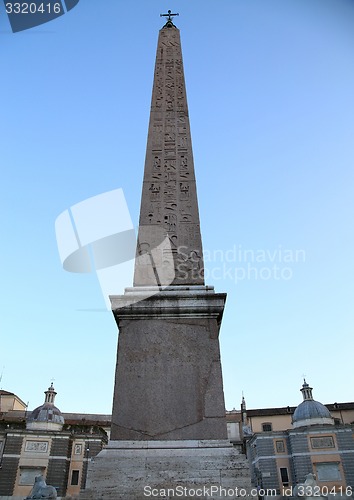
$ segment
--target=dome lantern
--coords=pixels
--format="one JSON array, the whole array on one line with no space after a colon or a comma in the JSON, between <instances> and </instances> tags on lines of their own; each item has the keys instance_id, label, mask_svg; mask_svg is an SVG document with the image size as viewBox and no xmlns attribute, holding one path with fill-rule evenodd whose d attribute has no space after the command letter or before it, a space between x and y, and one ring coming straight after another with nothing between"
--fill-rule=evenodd
<instances>
[{"instance_id":1,"label":"dome lantern","mask_svg":"<svg viewBox=\"0 0 354 500\"><path fill-rule=\"evenodd\" d=\"M26 423L26 429L31 430L36 430L61 431L63 427L64 423L64 419L60 411L54 404L56 393L52 382L51 385L45 393L45 399L44 404L38 407L31 412L27 418Z\"/></svg>"},{"instance_id":2,"label":"dome lantern","mask_svg":"<svg viewBox=\"0 0 354 500\"><path fill-rule=\"evenodd\" d=\"M292 419L292 424L293 428L316 425L334 425L334 421L328 409L321 403L313 399L312 392L312 386L311 388L304 378L304 382L300 390L303 395L303 400L295 410Z\"/></svg>"}]
</instances>

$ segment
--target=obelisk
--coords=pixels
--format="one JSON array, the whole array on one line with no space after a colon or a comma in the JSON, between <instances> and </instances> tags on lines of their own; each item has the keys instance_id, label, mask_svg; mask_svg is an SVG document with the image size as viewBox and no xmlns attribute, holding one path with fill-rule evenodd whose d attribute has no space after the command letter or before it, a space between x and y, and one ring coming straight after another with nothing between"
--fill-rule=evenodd
<instances>
[{"instance_id":1,"label":"obelisk","mask_svg":"<svg viewBox=\"0 0 354 500\"><path fill-rule=\"evenodd\" d=\"M119 335L110 442L90 466L86 490L79 496L84 500L141 500L165 489L171 488L168 498L174 498L177 487L192 488L199 486L225 488L250 486L248 463L244 456L228 443L219 346L219 331L227 294L214 292L214 287L204 285L203 257L188 110L179 31L173 23L170 10L166 24L160 31L158 40L145 165L133 288L126 288L124 296L111 296L112 310L119 329ZM213 499L223 498L222 492L218 495L213 491ZM183 499L196 496L192 492Z\"/></svg>"},{"instance_id":2,"label":"obelisk","mask_svg":"<svg viewBox=\"0 0 354 500\"><path fill-rule=\"evenodd\" d=\"M214 294L213 287L204 287L202 247L188 110L179 31L169 18L159 34L155 68L140 215L136 262L133 288L127 290L125 296L111 297L112 307L119 329L119 338L111 435L112 439L150 440L155 439L223 439L227 437L218 335L226 294ZM132 305L125 306L132 295L139 300Z\"/></svg>"}]
</instances>

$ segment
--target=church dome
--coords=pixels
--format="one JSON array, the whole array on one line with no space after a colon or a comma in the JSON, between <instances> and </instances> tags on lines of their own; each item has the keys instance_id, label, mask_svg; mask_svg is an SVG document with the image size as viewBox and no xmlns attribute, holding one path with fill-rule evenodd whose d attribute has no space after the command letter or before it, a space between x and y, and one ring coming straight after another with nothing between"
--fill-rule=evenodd
<instances>
[{"instance_id":1,"label":"church dome","mask_svg":"<svg viewBox=\"0 0 354 500\"><path fill-rule=\"evenodd\" d=\"M51 385L45 393L46 395L44 404L34 409L28 417L26 423L26 428L29 430L47 430L58 431L62 430L64 423L64 419L60 411L54 404L56 393L52 383Z\"/></svg>"},{"instance_id":2,"label":"church dome","mask_svg":"<svg viewBox=\"0 0 354 500\"><path fill-rule=\"evenodd\" d=\"M312 389L307 383L305 379L301 390L304 400L299 404L294 413L292 419L292 424L294 428L299 427L313 425L323 425L325 424L334 425L334 421L329 411L323 404L319 402L314 400L312 396Z\"/></svg>"}]
</instances>

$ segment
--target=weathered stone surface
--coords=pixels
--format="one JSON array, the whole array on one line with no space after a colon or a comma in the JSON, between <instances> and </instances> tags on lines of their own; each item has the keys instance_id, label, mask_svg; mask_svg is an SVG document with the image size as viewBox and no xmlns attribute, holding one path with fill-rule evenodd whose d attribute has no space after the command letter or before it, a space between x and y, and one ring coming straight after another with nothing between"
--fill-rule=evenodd
<instances>
[{"instance_id":1,"label":"weathered stone surface","mask_svg":"<svg viewBox=\"0 0 354 500\"><path fill-rule=\"evenodd\" d=\"M121 306L113 311L120 330L117 361L111 435L112 439L150 440L155 439L223 439L227 437L220 357L218 337L220 321L225 301L225 294L214 294L212 289L198 288L197 294L176 287L135 303L130 303L131 290L129 297L112 297L112 307ZM128 301L128 306L123 308L124 300Z\"/></svg>"},{"instance_id":2,"label":"weathered stone surface","mask_svg":"<svg viewBox=\"0 0 354 500\"><path fill-rule=\"evenodd\" d=\"M174 286L170 287L143 287L127 288L124 295L116 296L110 296L112 309L119 327L123 318L128 319L133 319L170 318L180 317L191 318L216 318L218 326L221 322L226 296L226 294L215 294L214 287L208 286Z\"/></svg>"},{"instance_id":3,"label":"weathered stone surface","mask_svg":"<svg viewBox=\"0 0 354 500\"><path fill-rule=\"evenodd\" d=\"M172 499L177 496L172 494L180 489L193 490L204 488L210 492L211 487L228 489L243 488L249 493L251 489L249 468L246 458L226 440L204 441L191 440L189 441L147 441L138 443L129 441L112 441L107 448L100 453L90 465L89 470L89 477L86 488L80 495L80 499L87 500L140 500L148 498L146 493L154 489L158 491L171 489L170 493L158 498ZM216 490L212 497L217 500L226 497L222 494L218 495ZM193 493L182 496L187 499L196 497ZM210 498L207 493L198 497L202 499Z\"/></svg>"},{"instance_id":4,"label":"weathered stone surface","mask_svg":"<svg viewBox=\"0 0 354 500\"><path fill-rule=\"evenodd\" d=\"M145 285L194 284L204 284L202 247L190 128L179 31L174 25L160 30L156 58L146 156L140 214L138 242L134 281L135 286Z\"/></svg>"}]
</instances>

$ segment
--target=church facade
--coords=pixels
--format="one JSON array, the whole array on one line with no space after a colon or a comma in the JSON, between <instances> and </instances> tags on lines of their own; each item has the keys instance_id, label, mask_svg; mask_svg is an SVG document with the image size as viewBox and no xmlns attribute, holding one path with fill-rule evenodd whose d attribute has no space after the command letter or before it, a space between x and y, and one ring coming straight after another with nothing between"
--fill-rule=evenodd
<instances>
[{"instance_id":1,"label":"church facade","mask_svg":"<svg viewBox=\"0 0 354 500\"><path fill-rule=\"evenodd\" d=\"M326 406L313 399L311 387L305 381L302 387L303 401L295 409L289 407L275 411L260 410L258 415L248 415L243 401L242 414L242 430L250 463L253 483L262 490L271 491L280 496L293 496L296 485L303 484L308 474L313 474L317 482L316 489L318 496L327 496L335 493L341 496L351 496L354 486L354 437L353 433L354 413L354 403L330 405ZM252 429L251 425L252 419L255 421Z\"/></svg>"},{"instance_id":2,"label":"church facade","mask_svg":"<svg viewBox=\"0 0 354 500\"><path fill-rule=\"evenodd\" d=\"M45 400L43 404L31 412L26 413L26 406L16 395L6 391L0 391L1 410L0 415L0 499L4 500L8 498L22 500L29 494L33 486L36 476L43 475L48 485L54 486L57 491L58 497L73 498L77 497L81 489L85 488L88 462L98 454L107 442L110 425L110 416L98 415L62 414L54 404L56 393L52 384L45 393Z\"/></svg>"}]
</instances>

